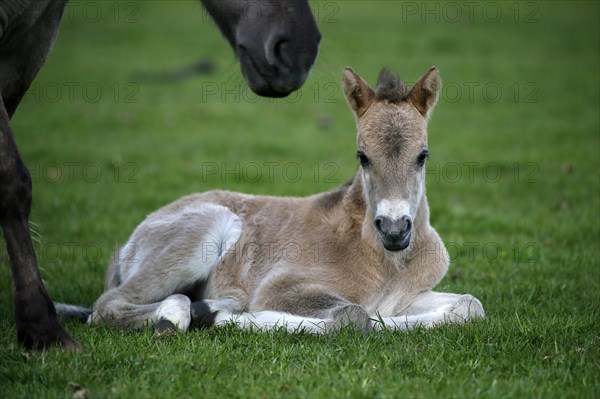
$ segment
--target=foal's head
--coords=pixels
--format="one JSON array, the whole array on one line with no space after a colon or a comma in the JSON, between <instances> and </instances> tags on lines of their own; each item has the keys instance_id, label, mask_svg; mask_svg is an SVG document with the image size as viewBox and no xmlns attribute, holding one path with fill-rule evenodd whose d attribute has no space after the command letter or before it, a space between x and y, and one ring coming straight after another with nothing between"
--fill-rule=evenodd
<instances>
[{"instance_id":1,"label":"foal's head","mask_svg":"<svg viewBox=\"0 0 600 399\"><path fill-rule=\"evenodd\" d=\"M357 156L360 162L360 168L358 172L362 177L364 197L367 203L367 217L372 217L372 223L385 249L391 251L405 250L410 243L413 226L417 211L425 190L425 161L428 157L427 134L427 120L437 100L441 82L437 69L432 68L410 89L398 78L384 70L380 75L376 90L372 89L366 82L351 69L347 68L344 73L343 84L347 101L355 113L358 127L357 140Z\"/></svg>"}]
</instances>

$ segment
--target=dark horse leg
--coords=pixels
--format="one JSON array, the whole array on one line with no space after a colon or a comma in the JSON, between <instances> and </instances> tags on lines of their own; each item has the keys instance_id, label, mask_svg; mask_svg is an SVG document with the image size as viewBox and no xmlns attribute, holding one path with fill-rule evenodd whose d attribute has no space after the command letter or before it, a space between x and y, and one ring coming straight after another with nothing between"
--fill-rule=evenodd
<instances>
[{"instance_id":1,"label":"dark horse leg","mask_svg":"<svg viewBox=\"0 0 600 399\"><path fill-rule=\"evenodd\" d=\"M23 28L4 32L0 42L0 218L0 222L7 245L13 282L13 295L18 341L27 348L42 349L52 345L59 345L69 348L78 348L79 344L71 338L58 321L54 305L47 293L39 273L28 225L32 196L31 177L20 156L9 124L9 120L43 63L55 37L65 1L59 0L46 3L41 9L35 10L39 17L32 25L24 24Z\"/></svg>"}]
</instances>

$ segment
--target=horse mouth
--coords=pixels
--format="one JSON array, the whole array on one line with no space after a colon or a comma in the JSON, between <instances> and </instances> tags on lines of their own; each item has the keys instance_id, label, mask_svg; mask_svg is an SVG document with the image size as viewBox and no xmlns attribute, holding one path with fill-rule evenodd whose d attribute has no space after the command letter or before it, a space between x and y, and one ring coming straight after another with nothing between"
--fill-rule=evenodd
<instances>
[{"instance_id":1,"label":"horse mouth","mask_svg":"<svg viewBox=\"0 0 600 399\"><path fill-rule=\"evenodd\" d=\"M380 236L383 247L387 250L392 252L396 252L401 251L405 249L410 245L411 237L410 231L407 235L403 236L395 236L391 238L390 237Z\"/></svg>"},{"instance_id":2,"label":"horse mouth","mask_svg":"<svg viewBox=\"0 0 600 399\"><path fill-rule=\"evenodd\" d=\"M296 90L303 84L304 80L293 75L282 77L270 70L261 67L259 63L254 60L247 49L243 46L238 46L237 51L242 73L246 81L253 92L260 96L266 97L279 98L286 97L292 92Z\"/></svg>"}]
</instances>

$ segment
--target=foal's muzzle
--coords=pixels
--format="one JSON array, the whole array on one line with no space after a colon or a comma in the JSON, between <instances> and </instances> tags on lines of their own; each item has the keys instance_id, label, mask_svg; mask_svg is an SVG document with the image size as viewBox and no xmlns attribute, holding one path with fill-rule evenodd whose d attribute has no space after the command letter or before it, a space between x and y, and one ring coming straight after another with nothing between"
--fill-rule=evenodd
<instances>
[{"instance_id":1,"label":"foal's muzzle","mask_svg":"<svg viewBox=\"0 0 600 399\"><path fill-rule=\"evenodd\" d=\"M410 243L412 227L412 219L406 215L401 218L393 220L384 216L379 216L375 217L374 222L377 231L385 249L391 251L398 251L406 249Z\"/></svg>"}]
</instances>

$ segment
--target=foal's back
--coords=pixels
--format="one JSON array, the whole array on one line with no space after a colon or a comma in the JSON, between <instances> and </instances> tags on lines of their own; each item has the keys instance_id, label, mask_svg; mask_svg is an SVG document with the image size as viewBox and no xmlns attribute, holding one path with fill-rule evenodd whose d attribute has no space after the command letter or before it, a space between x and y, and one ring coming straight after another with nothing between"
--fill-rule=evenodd
<instances>
[{"instance_id":1,"label":"foal's back","mask_svg":"<svg viewBox=\"0 0 600 399\"><path fill-rule=\"evenodd\" d=\"M161 220L210 205L218 205L226 208L241 221L242 231L239 239L215 267L204 295L208 298L223 298L231 294L232 288L238 295L241 291L252 310L263 310L258 308L252 309L252 298L265 280L275 276L284 276L298 281L310 279L326 286L333 291L353 302L361 303L391 271L385 267L383 260L368 241L363 239L361 231L362 220L360 213L348 209L347 186L338 189L304 198L288 197L256 196L219 190L188 196L150 215L147 220ZM183 227L194 222L189 218L182 218L180 229L188 231L193 226ZM216 229L211 222L205 229ZM222 218L220 223L227 223L227 218ZM353 201L352 206L362 206ZM207 247L206 252L214 250Z\"/></svg>"}]
</instances>

